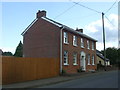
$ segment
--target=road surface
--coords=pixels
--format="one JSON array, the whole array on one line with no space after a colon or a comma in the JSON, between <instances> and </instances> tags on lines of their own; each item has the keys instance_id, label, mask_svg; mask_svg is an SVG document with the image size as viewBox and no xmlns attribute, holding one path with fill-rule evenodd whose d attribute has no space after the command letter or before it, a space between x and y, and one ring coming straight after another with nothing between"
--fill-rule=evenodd
<instances>
[{"instance_id":1,"label":"road surface","mask_svg":"<svg viewBox=\"0 0 120 90\"><path fill-rule=\"evenodd\" d=\"M110 72L106 72L95 74L94 74L87 76L81 77L81 78L69 81L63 82L56 84L49 85L41 87L35 87L38 88L118 88L118 71L108 71Z\"/></svg>"}]
</instances>

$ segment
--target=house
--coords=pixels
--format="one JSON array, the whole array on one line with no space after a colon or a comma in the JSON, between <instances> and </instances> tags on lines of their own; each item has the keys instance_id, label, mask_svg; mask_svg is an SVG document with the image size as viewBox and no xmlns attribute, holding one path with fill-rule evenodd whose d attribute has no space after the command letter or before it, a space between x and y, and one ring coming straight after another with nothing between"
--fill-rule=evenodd
<instances>
[{"instance_id":1,"label":"house","mask_svg":"<svg viewBox=\"0 0 120 90\"><path fill-rule=\"evenodd\" d=\"M60 66L60 71L61 73L63 69L64 70L68 73L76 73L78 68L79 69L82 68L82 70L87 71L96 69L96 40L84 34L83 33L83 29L77 29L75 30L65 25L64 25L46 17L46 11L41 11L39 10L36 15L36 19L24 30L22 34L23 36L23 56L26 57L34 57L45 58L43 57L52 58L59 58Z\"/></svg>"},{"instance_id":2,"label":"house","mask_svg":"<svg viewBox=\"0 0 120 90\"><path fill-rule=\"evenodd\" d=\"M97 60L97 64L102 64L104 67L105 63L106 63L106 66L109 66L110 64L110 60L106 58L106 62L105 61L104 63L104 57L100 51L96 50Z\"/></svg>"}]
</instances>

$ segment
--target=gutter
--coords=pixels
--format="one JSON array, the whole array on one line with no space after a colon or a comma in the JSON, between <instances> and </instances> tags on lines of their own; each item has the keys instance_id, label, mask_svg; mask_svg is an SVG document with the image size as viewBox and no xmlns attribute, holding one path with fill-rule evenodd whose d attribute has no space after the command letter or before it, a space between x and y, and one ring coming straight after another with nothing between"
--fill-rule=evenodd
<instances>
[{"instance_id":1,"label":"gutter","mask_svg":"<svg viewBox=\"0 0 120 90\"><path fill-rule=\"evenodd\" d=\"M63 26L60 30L60 73L62 73L62 32L64 28Z\"/></svg>"}]
</instances>

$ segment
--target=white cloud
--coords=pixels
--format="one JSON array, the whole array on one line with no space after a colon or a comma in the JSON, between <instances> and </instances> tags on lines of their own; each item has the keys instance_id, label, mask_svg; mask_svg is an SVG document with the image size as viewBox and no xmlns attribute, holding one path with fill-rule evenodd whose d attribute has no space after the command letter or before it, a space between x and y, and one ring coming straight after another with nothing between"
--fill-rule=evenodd
<instances>
[{"instance_id":1,"label":"white cloud","mask_svg":"<svg viewBox=\"0 0 120 90\"><path fill-rule=\"evenodd\" d=\"M116 47L117 49L118 45L118 15L114 14L111 14L108 16L108 20L107 18L104 19L105 27L106 42L106 48L109 47ZM92 22L84 27L85 31L86 34L98 40L97 45L96 44L97 49L102 50L103 48L103 33L102 20L101 19L93 22Z\"/></svg>"},{"instance_id":2,"label":"white cloud","mask_svg":"<svg viewBox=\"0 0 120 90\"><path fill-rule=\"evenodd\" d=\"M117 49L118 45L118 42L116 40L113 44L113 42L107 42L106 44L106 48L109 47L116 47ZM96 48L99 50L103 50L104 49L103 45L104 46L102 42L97 42L96 44Z\"/></svg>"}]
</instances>

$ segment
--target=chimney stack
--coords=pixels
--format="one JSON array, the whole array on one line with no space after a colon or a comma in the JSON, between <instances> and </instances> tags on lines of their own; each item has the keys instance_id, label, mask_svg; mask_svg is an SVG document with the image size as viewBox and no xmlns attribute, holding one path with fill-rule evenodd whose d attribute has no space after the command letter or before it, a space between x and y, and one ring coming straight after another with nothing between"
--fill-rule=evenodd
<instances>
[{"instance_id":1,"label":"chimney stack","mask_svg":"<svg viewBox=\"0 0 120 90\"><path fill-rule=\"evenodd\" d=\"M82 33L83 33L83 29L80 29L76 28L76 31Z\"/></svg>"},{"instance_id":2,"label":"chimney stack","mask_svg":"<svg viewBox=\"0 0 120 90\"><path fill-rule=\"evenodd\" d=\"M39 10L36 15L36 18L46 17L46 11L45 10L41 11Z\"/></svg>"}]
</instances>

